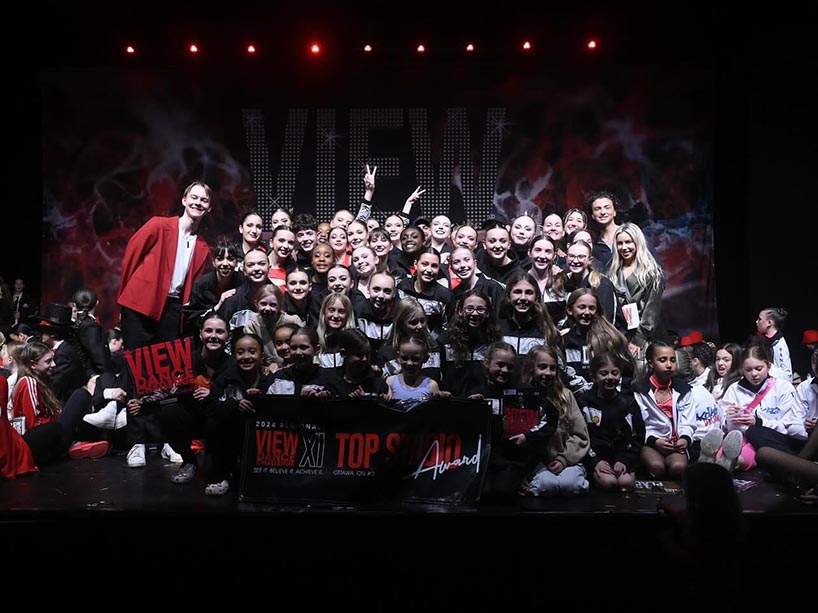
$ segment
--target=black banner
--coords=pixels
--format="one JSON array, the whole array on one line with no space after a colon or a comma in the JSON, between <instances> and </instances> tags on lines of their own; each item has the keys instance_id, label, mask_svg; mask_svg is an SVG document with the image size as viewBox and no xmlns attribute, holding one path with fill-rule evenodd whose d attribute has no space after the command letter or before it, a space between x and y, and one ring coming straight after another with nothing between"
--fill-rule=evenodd
<instances>
[{"instance_id":1,"label":"black banner","mask_svg":"<svg viewBox=\"0 0 818 613\"><path fill-rule=\"evenodd\" d=\"M423 502L471 505L477 501L488 465L491 411L484 402L448 399L424 402L405 412L372 399L319 400L294 398L263 397L253 402L257 412L247 422L239 497L240 501L319 503L336 504L378 502Z\"/></svg>"}]
</instances>

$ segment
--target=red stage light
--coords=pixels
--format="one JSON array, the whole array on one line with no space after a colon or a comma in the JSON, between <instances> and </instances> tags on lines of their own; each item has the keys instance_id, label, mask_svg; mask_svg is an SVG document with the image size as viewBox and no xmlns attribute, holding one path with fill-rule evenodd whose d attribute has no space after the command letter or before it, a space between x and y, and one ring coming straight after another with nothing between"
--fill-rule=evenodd
<instances>
[{"instance_id":1,"label":"red stage light","mask_svg":"<svg viewBox=\"0 0 818 613\"><path fill-rule=\"evenodd\" d=\"M592 39L587 44L587 48L591 50L592 50L596 49L597 45L597 43L596 41Z\"/></svg>"},{"instance_id":2,"label":"red stage light","mask_svg":"<svg viewBox=\"0 0 818 613\"><path fill-rule=\"evenodd\" d=\"M366 44L365 46L364 44L363 51L366 53L371 53L373 49L371 45L370 44Z\"/></svg>"},{"instance_id":3,"label":"red stage light","mask_svg":"<svg viewBox=\"0 0 818 613\"><path fill-rule=\"evenodd\" d=\"M317 55L321 53L321 48L319 44L315 43L313 43L310 47L310 51L313 55Z\"/></svg>"},{"instance_id":4,"label":"red stage light","mask_svg":"<svg viewBox=\"0 0 818 613\"><path fill-rule=\"evenodd\" d=\"M425 45L421 44L418 44L416 49L419 54L421 54L425 52L426 50Z\"/></svg>"},{"instance_id":5,"label":"red stage light","mask_svg":"<svg viewBox=\"0 0 818 613\"><path fill-rule=\"evenodd\" d=\"M472 52L476 49L475 48L474 44L470 43L468 43L465 48L466 51L468 52Z\"/></svg>"},{"instance_id":6,"label":"red stage light","mask_svg":"<svg viewBox=\"0 0 818 613\"><path fill-rule=\"evenodd\" d=\"M199 49L197 44L193 43L189 45L189 51L192 55L198 53Z\"/></svg>"},{"instance_id":7,"label":"red stage light","mask_svg":"<svg viewBox=\"0 0 818 613\"><path fill-rule=\"evenodd\" d=\"M531 42L526 40L522 44L522 49L526 51L529 51L532 47Z\"/></svg>"},{"instance_id":8,"label":"red stage light","mask_svg":"<svg viewBox=\"0 0 818 613\"><path fill-rule=\"evenodd\" d=\"M246 47L247 54L255 54L256 50L256 47L253 45L251 44Z\"/></svg>"},{"instance_id":9,"label":"red stage light","mask_svg":"<svg viewBox=\"0 0 818 613\"><path fill-rule=\"evenodd\" d=\"M128 54L135 54L135 47L134 47L131 45L127 45L125 49L125 52Z\"/></svg>"}]
</instances>

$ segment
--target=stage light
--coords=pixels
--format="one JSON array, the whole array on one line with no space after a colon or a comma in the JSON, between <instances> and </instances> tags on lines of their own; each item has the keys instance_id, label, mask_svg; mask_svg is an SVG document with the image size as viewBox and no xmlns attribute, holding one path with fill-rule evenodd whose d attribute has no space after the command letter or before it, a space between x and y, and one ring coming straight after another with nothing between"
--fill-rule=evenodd
<instances>
[{"instance_id":1,"label":"stage light","mask_svg":"<svg viewBox=\"0 0 818 613\"><path fill-rule=\"evenodd\" d=\"M130 45L127 45L125 48L125 52L130 55L136 54L135 53L136 51L134 46Z\"/></svg>"},{"instance_id":2,"label":"stage light","mask_svg":"<svg viewBox=\"0 0 818 613\"><path fill-rule=\"evenodd\" d=\"M468 43L465 48L466 52L473 52L475 49L475 45L471 43Z\"/></svg>"},{"instance_id":3,"label":"stage light","mask_svg":"<svg viewBox=\"0 0 818 613\"><path fill-rule=\"evenodd\" d=\"M591 39L592 40L589 40L587 44L587 48L590 50L595 50L597 47L597 43L595 40Z\"/></svg>"},{"instance_id":4,"label":"stage light","mask_svg":"<svg viewBox=\"0 0 818 613\"><path fill-rule=\"evenodd\" d=\"M531 50L532 46L530 42L530 41L527 40L522 43L522 48L524 51L528 51Z\"/></svg>"},{"instance_id":5,"label":"stage light","mask_svg":"<svg viewBox=\"0 0 818 613\"><path fill-rule=\"evenodd\" d=\"M197 44L193 43L189 45L189 52L194 55L198 53L199 49Z\"/></svg>"},{"instance_id":6,"label":"stage light","mask_svg":"<svg viewBox=\"0 0 818 613\"><path fill-rule=\"evenodd\" d=\"M253 44L249 44L246 48L246 52L251 55L256 53L256 48Z\"/></svg>"},{"instance_id":7,"label":"stage light","mask_svg":"<svg viewBox=\"0 0 818 613\"><path fill-rule=\"evenodd\" d=\"M313 55L317 55L321 53L321 48L319 44L317 43L313 43L310 47L310 51Z\"/></svg>"},{"instance_id":8,"label":"stage light","mask_svg":"<svg viewBox=\"0 0 818 613\"><path fill-rule=\"evenodd\" d=\"M424 43L423 45L422 43L417 45L416 49L419 54L421 54L425 53L426 49Z\"/></svg>"},{"instance_id":9,"label":"stage light","mask_svg":"<svg viewBox=\"0 0 818 613\"><path fill-rule=\"evenodd\" d=\"M371 45L369 44L365 44L363 48L363 51L366 53L371 53L373 49Z\"/></svg>"}]
</instances>

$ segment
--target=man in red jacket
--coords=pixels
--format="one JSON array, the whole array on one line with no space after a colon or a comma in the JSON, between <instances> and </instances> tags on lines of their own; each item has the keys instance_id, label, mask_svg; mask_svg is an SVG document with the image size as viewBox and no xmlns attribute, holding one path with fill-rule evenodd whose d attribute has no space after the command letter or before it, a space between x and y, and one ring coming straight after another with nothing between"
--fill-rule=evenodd
<instances>
[{"instance_id":1,"label":"man in red jacket","mask_svg":"<svg viewBox=\"0 0 818 613\"><path fill-rule=\"evenodd\" d=\"M196 235L202 220L211 209L211 190L204 182L195 181L185 189L182 200L184 211L180 217L152 217L129 240L123 259L118 304L122 307L121 324L125 348L130 350L157 342L179 338L181 334L181 306L189 300L193 281L203 272L209 257L209 248L205 240Z\"/></svg>"}]
</instances>

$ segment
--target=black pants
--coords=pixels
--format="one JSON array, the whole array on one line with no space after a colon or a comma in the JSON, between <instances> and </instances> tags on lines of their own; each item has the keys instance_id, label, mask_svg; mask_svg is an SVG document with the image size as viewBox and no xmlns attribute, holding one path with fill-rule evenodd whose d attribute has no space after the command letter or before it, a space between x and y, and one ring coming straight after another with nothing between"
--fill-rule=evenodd
<instances>
[{"instance_id":1,"label":"black pants","mask_svg":"<svg viewBox=\"0 0 818 613\"><path fill-rule=\"evenodd\" d=\"M168 404L162 407L160 413L160 424L167 441L174 450L181 455L185 463L197 464L196 455L191 448L192 438L204 436L205 421L200 401L189 399L181 399L177 402Z\"/></svg>"},{"instance_id":2,"label":"black pants","mask_svg":"<svg viewBox=\"0 0 818 613\"><path fill-rule=\"evenodd\" d=\"M177 339L181 337L181 299L168 297L158 321L131 309L127 307L122 307L121 316L121 326L125 350L129 350L159 342Z\"/></svg>"},{"instance_id":3,"label":"black pants","mask_svg":"<svg viewBox=\"0 0 818 613\"><path fill-rule=\"evenodd\" d=\"M770 447L786 453L794 454L798 454L804 446L806 442L783 434L764 426L750 426L746 433L746 438L753 446L757 451L763 447Z\"/></svg>"},{"instance_id":4,"label":"black pants","mask_svg":"<svg viewBox=\"0 0 818 613\"><path fill-rule=\"evenodd\" d=\"M62 425L56 421L39 425L26 431L23 438L31 451L35 464L39 467L56 462L64 458L65 454L61 447L62 429Z\"/></svg>"}]
</instances>

